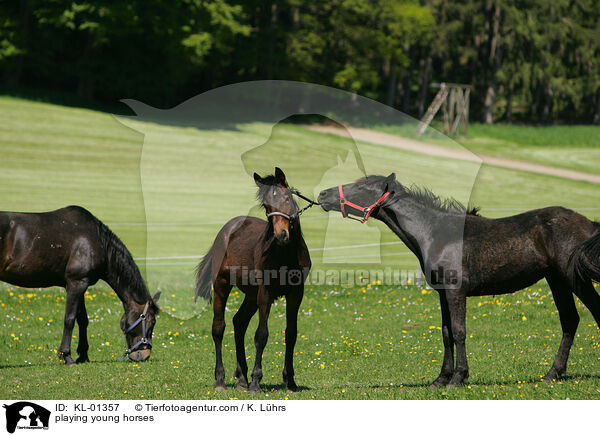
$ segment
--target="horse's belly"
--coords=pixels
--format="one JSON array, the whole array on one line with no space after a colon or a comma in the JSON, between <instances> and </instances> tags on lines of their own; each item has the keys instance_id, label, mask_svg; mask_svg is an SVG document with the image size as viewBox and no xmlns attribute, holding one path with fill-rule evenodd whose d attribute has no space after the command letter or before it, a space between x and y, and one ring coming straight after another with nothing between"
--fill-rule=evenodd
<instances>
[{"instance_id":1,"label":"horse's belly","mask_svg":"<svg viewBox=\"0 0 600 436\"><path fill-rule=\"evenodd\" d=\"M65 281L64 274L57 273L61 270L61 265L55 265L42 257L31 256L28 258L20 256L13 253L6 257L0 266L0 280L17 286L26 287L38 287L65 286ZM60 264L61 262L58 258L55 262Z\"/></svg>"},{"instance_id":2,"label":"horse's belly","mask_svg":"<svg viewBox=\"0 0 600 436\"><path fill-rule=\"evenodd\" d=\"M499 275L496 277L491 277L484 281L472 285L468 293L469 296L494 295L498 295L512 293L533 285L544 277L544 274L540 271L521 271L507 275Z\"/></svg>"},{"instance_id":3,"label":"horse's belly","mask_svg":"<svg viewBox=\"0 0 600 436\"><path fill-rule=\"evenodd\" d=\"M54 286L58 286L65 287L65 279L45 272L39 272L35 274L21 274L17 272L13 272L4 270L0 272L0 281L3 281L12 285L28 288L42 288Z\"/></svg>"}]
</instances>

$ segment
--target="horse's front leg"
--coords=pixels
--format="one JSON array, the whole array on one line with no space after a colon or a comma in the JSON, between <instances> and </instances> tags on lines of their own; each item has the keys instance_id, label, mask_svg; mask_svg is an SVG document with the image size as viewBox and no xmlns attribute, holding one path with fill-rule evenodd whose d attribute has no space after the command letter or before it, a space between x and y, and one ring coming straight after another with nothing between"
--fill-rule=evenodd
<instances>
[{"instance_id":1,"label":"horse's front leg","mask_svg":"<svg viewBox=\"0 0 600 436\"><path fill-rule=\"evenodd\" d=\"M81 295L79 301L78 307L77 316L76 320L79 327L79 338L77 350L78 356L76 363L80 363L89 362L88 352L89 346L87 335L87 329L89 322L85 304L85 291Z\"/></svg>"},{"instance_id":2,"label":"horse's front leg","mask_svg":"<svg viewBox=\"0 0 600 436\"><path fill-rule=\"evenodd\" d=\"M66 291L66 307L65 311L63 335L59 349L59 357L63 359L66 365L72 365L76 363L71 356L71 344L73 328L78 312L78 308L81 296L82 296L87 288L87 280L71 280L67 282Z\"/></svg>"},{"instance_id":3,"label":"horse's front leg","mask_svg":"<svg viewBox=\"0 0 600 436\"><path fill-rule=\"evenodd\" d=\"M459 290L447 291L446 294L451 321L452 335L453 340L456 347L456 366L452 377L449 383L452 385L461 386L465 384L469 376L469 372L466 351L466 292Z\"/></svg>"},{"instance_id":4,"label":"horse's front leg","mask_svg":"<svg viewBox=\"0 0 600 436\"><path fill-rule=\"evenodd\" d=\"M430 387L434 388L447 385L452 377L454 372L454 340L452 334L452 326L449 308L445 290L439 290L440 303L442 318L442 336L444 348L444 358L440 374Z\"/></svg>"},{"instance_id":5,"label":"horse's front leg","mask_svg":"<svg viewBox=\"0 0 600 436\"><path fill-rule=\"evenodd\" d=\"M263 376L262 367L262 355L268 340L268 317L270 312L271 302L267 291L264 285L258 288L257 301L259 317L258 327L256 331L254 339L256 350L256 356L255 365L252 374L252 381L249 388L249 392L260 392L260 382Z\"/></svg>"},{"instance_id":6,"label":"horse's front leg","mask_svg":"<svg viewBox=\"0 0 600 436\"><path fill-rule=\"evenodd\" d=\"M286 344L285 355L285 359L283 371L283 381L286 386L287 391L294 392L298 389L294 379L294 368L293 364L294 350L297 338L297 322L299 309L303 296L304 289L301 287L292 291L286 296L286 321L285 340Z\"/></svg>"}]
</instances>

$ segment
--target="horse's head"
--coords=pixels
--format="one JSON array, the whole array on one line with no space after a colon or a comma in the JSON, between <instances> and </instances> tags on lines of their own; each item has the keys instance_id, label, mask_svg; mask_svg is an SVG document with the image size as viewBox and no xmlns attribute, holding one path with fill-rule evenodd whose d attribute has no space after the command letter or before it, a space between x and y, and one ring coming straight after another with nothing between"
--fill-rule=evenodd
<instances>
[{"instance_id":1,"label":"horse's head","mask_svg":"<svg viewBox=\"0 0 600 436\"><path fill-rule=\"evenodd\" d=\"M159 309L156 303L160 297L160 291L144 304L140 304L132 300L128 304L127 309L121 320L121 328L125 336L126 344L128 349L126 354L132 361L145 361L150 357L152 345L152 335Z\"/></svg>"},{"instance_id":2,"label":"horse's head","mask_svg":"<svg viewBox=\"0 0 600 436\"><path fill-rule=\"evenodd\" d=\"M257 196L265 209L268 219L272 221L274 234L277 242L282 245L287 244L290 240L290 231L294 220L298 219L298 207L292 195L292 191L287 183L285 175L281 169L276 166L274 175L263 177L254 172L254 180L259 188Z\"/></svg>"},{"instance_id":3,"label":"horse's head","mask_svg":"<svg viewBox=\"0 0 600 436\"><path fill-rule=\"evenodd\" d=\"M360 217L364 222L379 205L390 195L395 183L395 174L393 173L388 176L370 176L362 178L353 183L331 187L320 192L318 201L325 211L329 211L333 210L342 212L345 217L350 214Z\"/></svg>"}]
</instances>

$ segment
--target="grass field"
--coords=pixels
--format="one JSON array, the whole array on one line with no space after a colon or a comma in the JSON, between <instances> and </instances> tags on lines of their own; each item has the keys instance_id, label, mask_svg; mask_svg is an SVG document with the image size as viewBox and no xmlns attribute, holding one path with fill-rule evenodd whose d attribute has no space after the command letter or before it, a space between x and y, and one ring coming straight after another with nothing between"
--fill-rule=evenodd
<instances>
[{"instance_id":1,"label":"grass field","mask_svg":"<svg viewBox=\"0 0 600 436\"><path fill-rule=\"evenodd\" d=\"M0 284L0 315L4 333L0 335L0 398L42 399L47 398L240 398L250 395L231 389L222 394L212 392L214 355L210 331L211 317L204 303L192 304L193 269L223 223L231 217L248 213L261 215L255 204L253 183L248 169L267 173L276 164L284 168L291 183L312 197L322 188L360 177L351 159L323 174L306 160L306 149L344 148L343 138L311 132L294 125L271 127L261 123L241 125L233 129L203 130L127 120L127 127L108 114L5 97L0 99L0 209L41 211L79 203L107 223L124 240L145 271L152 292L163 291L152 360L141 364L116 361L124 346L118 323L122 309L114 293L102 282L92 288L87 295L92 363L64 369L54 354L61 336L65 294L62 289L28 290ZM417 286L393 287L374 284L367 287L318 286L307 289L302 311L296 361L297 380L302 390L288 396L280 385L283 356L284 301L277 302L270 319L271 335L265 353L264 393L252 398L340 399L539 398L600 398L599 332L585 308L569 364L569 378L550 385L539 381L553 360L560 338L560 326L549 290L544 283L511 296L474 298L469 301L467 346L472 370L469 388L431 391L426 387L436 377L441 363L440 305L435 293ZM597 185L499 168L477 167L469 163L434 158L366 144L357 144L369 173L387 174L395 170L400 181L427 186L441 195L451 195L482 207L483 215L503 216L525 209L557 204L578 209L590 217L600 217ZM398 242L388 229L377 223L361 226L313 208L302 217L303 230L316 268L383 267L416 268L416 261L401 244L347 249L342 246ZM231 317L241 302L239 293L230 297L225 344L225 362L229 383L233 369L234 352ZM267 140L276 151L239 158ZM566 150L572 145L557 141L557 147L538 147L542 156L547 148ZM590 135L574 127L572 136L584 138ZM251 334L247 336L247 354L253 357ZM600 160L592 155L586 164L592 166Z\"/></svg>"}]
</instances>

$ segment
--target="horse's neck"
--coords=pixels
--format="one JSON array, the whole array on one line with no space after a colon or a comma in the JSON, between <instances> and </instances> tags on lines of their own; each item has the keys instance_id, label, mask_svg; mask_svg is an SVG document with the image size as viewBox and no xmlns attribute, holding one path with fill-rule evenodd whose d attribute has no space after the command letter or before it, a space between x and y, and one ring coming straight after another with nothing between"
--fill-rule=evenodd
<instances>
[{"instance_id":1,"label":"horse's neck","mask_svg":"<svg viewBox=\"0 0 600 436\"><path fill-rule=\"evenodd\" d=\"M427 207L411 199L407 199L393 203L391 206L382 206L375 217L386 224L422 262L422 254L431 241L433 236L436 232L441 216L447 214Z\"/></svg>"},{"instance_id":2,"label":"horse's neck","mask_svg":"<svg viewBox=\"0 0 600 436\"><path fill-rule=\"evenodd\" d=\"M132 299L139 304L146 302L150 297L148 292L144 285L142 285L143 281L142 277L128 277L113 268L109 268L109 269L104 280L109 284L123 304L126 307Z\"/></svg>"}]
</instances>

